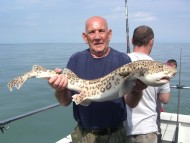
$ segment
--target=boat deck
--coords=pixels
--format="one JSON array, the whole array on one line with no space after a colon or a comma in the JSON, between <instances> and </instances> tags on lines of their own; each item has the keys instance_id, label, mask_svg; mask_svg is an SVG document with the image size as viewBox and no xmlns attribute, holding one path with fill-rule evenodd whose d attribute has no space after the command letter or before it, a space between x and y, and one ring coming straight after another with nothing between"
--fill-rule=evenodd
<instances>
[{"instance_id":1,"label":"boat deck","mask_svg":"<svg viewBox=\"0 0 190 143\"><path fill-rule=\"evenodd\" d=\"M171 143L175 141L175 132L176 128L177 114L172 113L162 112L161 115L161 123L162 135L162 139L163 143ZM190 117L189 115L185 115L179 114L179 127L178 138L178 142L176 143L190 143ZM70 134L68 136L56 142L57 143L72 143Z\"/></svg>"},{"instance_id":2,"label":"boat deck","mask_svg":"<svg viewBox=\"0 0 190 143\"><path fill-rule=\"evenodd\" d=\"M162 112L161 115L161 124L162 136L162 140L165 142L174 142L175 140L176 120L177 122L177 114ZM179 127L178 138L178 142L176 143L190 143L190 117L189 115L185 115L179 114Z\"/></svg>"}]
</instances>

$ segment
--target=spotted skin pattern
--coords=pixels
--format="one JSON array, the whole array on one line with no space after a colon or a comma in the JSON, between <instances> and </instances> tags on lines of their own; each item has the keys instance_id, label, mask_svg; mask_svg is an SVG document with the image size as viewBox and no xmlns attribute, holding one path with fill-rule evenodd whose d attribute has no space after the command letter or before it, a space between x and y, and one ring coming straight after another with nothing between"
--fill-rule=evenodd
<instances>
[{"instance_id":1,"label":"spotted skin pattern","mask_svg":"<svg viewBox=\"0 0 190 143\"><path fill-rule=\"evenodd\" d=\"M172 78L176 72L177 72L175 68L169 66L156 61L146 60L138 60L140 61L135 61L128 64L122 66L105 76L97 79L91 80L80 79L77 75L70 70L65 68L61 74L67 77L68 81L67 89L73 90L78 93L72 96L73 101L78 105L79 104L87 106L93 101L97 102L101 102L115 99L121 97L125 95L133 89L131 88L135 85L134 83L137 78L149 86L160 86L165 84L169 82L170 78ZM13 87L20 88L26 80L33 77L40 78L49 78L58 75L55 71L46 69L38 65L34 65L31 71L24 74L15 78L8 83L8 87L12 92Z\"/></svg>"}]
</instances>

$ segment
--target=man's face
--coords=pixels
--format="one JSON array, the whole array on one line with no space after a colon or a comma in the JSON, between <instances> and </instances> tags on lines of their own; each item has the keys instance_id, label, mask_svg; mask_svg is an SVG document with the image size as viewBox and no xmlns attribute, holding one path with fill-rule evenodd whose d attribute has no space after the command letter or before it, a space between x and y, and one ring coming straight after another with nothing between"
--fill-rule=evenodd
<instances>
[{"instance_id":1,"label":"man's face","mask_svg":"<svg viewBox=\"0 0 190 143\"><path fill-rule=\"evenodd\" d=\"M87 25L86 26L86 33L83 33L83 38L85 41L85 42L89 44L89 47L92 53L93 54L97 56L103 56L106 52L108 48L110 39L111 39L112 33L112 31L110 30L108 30L107 24L102 20L100 19L95 20L89 21Z\"/></svg>"}]
</instances>

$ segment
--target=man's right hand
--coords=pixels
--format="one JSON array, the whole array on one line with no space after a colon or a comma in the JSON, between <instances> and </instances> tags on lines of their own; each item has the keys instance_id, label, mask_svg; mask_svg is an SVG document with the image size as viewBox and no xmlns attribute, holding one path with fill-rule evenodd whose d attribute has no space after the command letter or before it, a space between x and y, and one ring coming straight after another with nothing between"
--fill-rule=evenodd
<instances>
[{"instance_id":1,"label":"man's right hand","mask_svg":"<svg viewBox=\"0 0 190 143\"><path fill-rule=\"evenodd\" d=\"M70 92L67 88L68 81L67 77L64 76L60 74L61 75L57 75L53 77L49 78L48 82L50 86L56 90L55 93L55 95L59 103L64 106L68 106L72 101L72 97ZM57 69L56 67L55 72L60 73L62 73L62 69L58 68Z\"/></svg>"},{"instance_id":2,"label":"man's right hand","mask_svg":"<svg viewBox=\"0 0 190 143\"><path fill-rule=\"evenodd\" d=\"M60 74L61 75L57 75L53 77L49 78L48 82L51 87L58 91L62 91L67 87L68 81L67 77L64 76ZM56 67L55 72L60 73L62 73L62 69L58 68L57 69Z\"/></svg>"}]
</instances>

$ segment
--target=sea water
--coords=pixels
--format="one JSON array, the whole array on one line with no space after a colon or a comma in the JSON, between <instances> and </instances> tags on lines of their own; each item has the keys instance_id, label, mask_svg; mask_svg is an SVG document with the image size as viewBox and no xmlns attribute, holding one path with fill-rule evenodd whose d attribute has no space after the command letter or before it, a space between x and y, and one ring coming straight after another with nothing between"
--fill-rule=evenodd
<instances>
[{"instance_id":1,"label":"sea water","mask_svg":"<svg viewBox=\"0 0 190 143\"><path fill-rule=\"evenodd\" d=\"M68 61L70 56L74 53L88 48L86 44L74 44L68 43L66 44L1 44L0 47L0 120L2 121L21 114L56 103L58 102L54 96L54 90L48 85L47 80L41 79L31 79L26 82L20 90L14 88L11 93L7 87L7 83L15 77L31 70L33 65L37 64L53 70L57 67L64 68ZM65 107L60 106L10 123L5 128L4 134L0 133L0 143L53 143L71 133L76 124L73 118L72 111L72 105ZM189 53L190 44L154 44L154 46L151 55L154 59L165 63L167 60L172 58L177 60L178 64L178 72L175 77L171 81L171 85L175 85L179 84L179 78L182 85L190 86L190 51ZM179 112L182 114L190 114L190 104L189 106L190 98L190 90L186 89L180 90L180 96L177 95L179 94L178 89L173 89L172 87L171 92L172 95L169 104L165 105L165 111L168 112L176 113L178 102L180 97L180 109ZM112 43L110 46L122 52L126 52L126 44L122 43ZM181 66L180 64L180 53L182 49L181 60ZM181 67L181 74L179 74L180 68Z\"/></svg>"}]
</instances>

